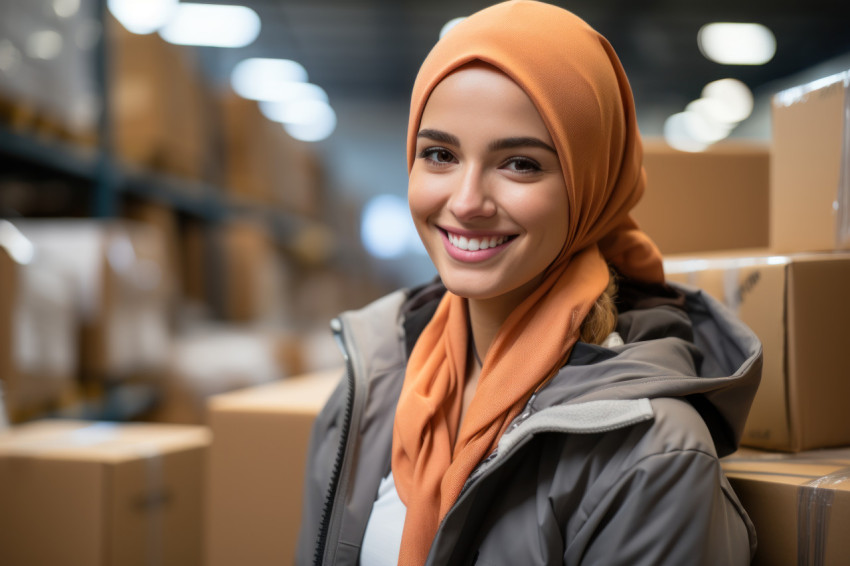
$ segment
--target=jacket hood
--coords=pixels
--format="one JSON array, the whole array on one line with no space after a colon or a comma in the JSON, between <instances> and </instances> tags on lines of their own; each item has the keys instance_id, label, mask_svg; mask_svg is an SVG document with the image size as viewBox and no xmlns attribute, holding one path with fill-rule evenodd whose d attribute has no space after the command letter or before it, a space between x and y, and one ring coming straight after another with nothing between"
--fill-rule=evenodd
<instances>
[{"instance_id":1,"label":"jacket hood","mask_svg":"<svg viewBox=\"0 0 850 566\"><path fill-rule=\"evenodd\" d=\"M649 290L634 286L627 280L621 284L621 294L629 297L628 304L621 304L617 330L624 341L623 345L608 348L579 342L575 346L568 362L531 400L523 418L556 406L603 400L630 400L669 397L687 400L701 416L711 433L718 455L722 457L737 449L750 408L760 380L762 360L761 343L752 331L721 304L703 291L674 283ZM412 290L402 310L406 348L409 353L421 329L428 322L444 289L438 282Z\"/></svg>"}]
</instances>

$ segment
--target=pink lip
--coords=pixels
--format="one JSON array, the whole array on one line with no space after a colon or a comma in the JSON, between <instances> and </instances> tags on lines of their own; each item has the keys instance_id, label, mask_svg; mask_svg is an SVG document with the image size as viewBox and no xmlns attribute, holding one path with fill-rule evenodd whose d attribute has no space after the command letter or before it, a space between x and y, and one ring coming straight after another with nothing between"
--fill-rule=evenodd
<instances>
[{"instance_id":1,"label":"pink lip","mask_svg":"<svg viewBox=\"0 0 850 566\"><path fill-rule=\"evenodd\" d=\"M485 261L502 252L514 239L510 239L496 247L473 251L462 250L452 245L445 230L439 229L446 250L450 257L458 261L469 263L475 263ZM491 237L487 235L465 231L458 231L452 230L452 234L463 235L467 237Z\"/></svg>"}]
</instances>

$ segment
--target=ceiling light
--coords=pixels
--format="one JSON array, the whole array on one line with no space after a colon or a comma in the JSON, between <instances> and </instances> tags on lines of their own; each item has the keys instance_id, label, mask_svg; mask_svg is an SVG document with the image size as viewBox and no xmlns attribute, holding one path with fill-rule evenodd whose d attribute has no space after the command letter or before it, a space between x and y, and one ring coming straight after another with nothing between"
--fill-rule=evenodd
<instances>
[{"instance_id":1,"label":"ceiling light","mask_svg":"<svg viewBox=\"0 0 850 566\"><path fill-rule=\"evenodd\" d=\"M418 239L410 215L408 205L405 199L396 195L386 194L374 197L365 204L361 218L361 240L368 253L375 257L383 259L393 259L401 256L406 252L411 238Z\"/></svg>"},{"instance_id":2,"label":"ceiling light","mask_svg":"<svg viewBox=\"0 0 850 566\"><path fill-rule=\"evenodd\" d=\"M107 0L108 9L117 20L129 31L136 34L149 34L159 29L168 22L178 3L178 0Z\"/></svg>"},{"instance_id":3,"label":"ceiling light","mask_svg":"<svg viewBox=\"0 0 850 566\"><path fill-rule=\"evenodd\" d=\"M302 100L312 100L327 103L328 99L326 92L320 86L309 83L284 83L276 92L275 100L261 100L259 103L260 110L267 119L278 122L285 122L290 121L288 107L294 102Z\"/></svg>"},{"instance_id":4,"label":"ceiling light","mask_svg":"<svg viewBox=\"0 0 850 566\"><path fill-rule=\"evenodd\" d=\"M255 100L272 100L285 99L292 90L296 89L295 84L306 83L308 76L303 66L294 61L282 59L250 58L242 61L235 66L231 74L231 84L235 92L244 98Z\"/></svg>"},{"instance_id":5,"label":"ceiling light","mask_svg":"<svg viewBox=\"0 0 850 566\"><path fill-rule=\"evenodd\" d=\"M735 65L758 65L766 63L772 59L776 50L776 40L771 30L761 24L751 23L712 23L703 26L698 33L698 45L704 56L717 63Z\"/></svg>"},{"instance_id":6,"label":"ceiling light","mask_svg":"<svg viewBox=\"0 0 850 566\"><path fill-rule=\"evenodd\" d=\"M464 17L457 17L448 21L441 29L439 34L439 38L441 38L445 35L454 27L466 18Z\"/></svg>"},{"instance_id":7,"label":"ceiling light","mask_svg":"<svg viewBox=\"0 0 850 566\"><path fill-rule=\"evenodd\" d=\"M55 14L61 18L69 18L77 14L80 8L80 0L53 0L52 5Z\"/></svg>"},{"instance_id":8,"label":"ceiling light","mask_svg":"<svg viewBox=\"0 0 850 566\"><path fill-rule=\"evenodd\" d=\"M173 44L235 48L249 45L258 37L261 25L259 17L255 11L245 6L181 3L177 5L172 17L159 33L165 40Z\"/></svg>"},{"instance_id":9,"label":"ceiling light","mask_svg":"<svg viewBox=\"0 0 850 566\"><path fill-rule=\"evenodd\" d=\"M717 80L705 85L701 97L719 102L720 106L715 106L722 114L721 120L731 123L738 123L749 117L752 112L754 104L753 94L747 86L741 81L729 78Z\"/></svg>"},{"instance_id":10,"label":"ceiling light","mask_svg":"<svg viewBox=\"0 0 850 566\"><path fill-rule=\"evenodd\" d=\"M27 55L34 59L50 60L56 58L62 51L64 42L62 36L57 32L53 30L40 30L29 35L26 41L26 51Z\"/></svg>"},{"instance_id":11,"label":"ceiling light","mask_svg":"<svg viewBox=\"0 0 850 566\"><path fill-rule=\"evenodd\" d=\"M302 141L315 142L325 139L334 131L337 121L336 114L327 102L316 100L297 100L286 105L283 123L286 131L294 138Z\"/></svg>"},{"instance_id":12,"label":"ceiling light","mask_svg":"<svg viewBox=\"0 0 850 566\"><path fill-rule=\"evenodd\" d=\"M711 100L705 99L699 99L688 104L685 110L686 116L686 125L692 138L707 144L715 143L725 138L729 135L735 124L716 120L714 113L715 109Z\"/></svg>"},{"instance_id":13,"label":"ceiling light","mask_svg":"<svg viewBox=\"0 0 850 566\"><path fill-rule=\"evenodd\" d=\"M694 137L693 131L698 128L693 127L690 123L695 115L688 112L681 112L671 116L664 122L664 137L666 142L672 147L680 151L695 152L699 152L705 150L709 144Z\"/></svg>"}]
</instances>

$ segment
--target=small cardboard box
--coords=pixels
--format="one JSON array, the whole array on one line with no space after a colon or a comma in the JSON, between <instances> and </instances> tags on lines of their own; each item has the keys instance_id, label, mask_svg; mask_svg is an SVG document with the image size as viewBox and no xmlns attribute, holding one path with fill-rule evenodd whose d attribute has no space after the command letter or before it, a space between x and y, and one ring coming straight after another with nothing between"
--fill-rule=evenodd
<instances>
[{"instance_id":1,"label":"small cardboard box","mask_svg":"<svg viewBox=\"0 0 850 566\"><path fill-rule=\"evenodd\" d=\"M634 210L634 217L643 230L651 236L664 254L705 252L709 251L764 247L768 245L768 202L769 150L767 146L726 143L719 144L702 153L688 153L675 150L660 142L645 143L644 164L647 176L647 187L643 197Z\"/></svg>"},{"instance_id":2,"label":"small cardboard box","mask_svg":"<svg viewBox=\"0 0 850 566\"><path fill-rule=\"evenodd\" d=\"M772 104L773 150L771 164L770 225L771 249L779 253L802 252L850 248L850 133L850 71L839 74L775 94Z\"/></svg>"},{"instance_id":3,"label":"small cardboard box","mask_svg":"<svg viewBox=\"0 0 850 566\"><path fill-rule=\"evenodd\" d=\"M850 444L850 413L846 406L850 393L850 378L846 356L849 344L846 322L850 317L850 252L775 256L676 259L668 258L665 264L668 278L700 287L732 309L761 339L764 351L763 376L742 437L742 444L773 450L796 451L846 445Z\"/></svg>"},{"instance_id":4,"label":"small cardboard box","mask_svg":"<svg viewBox=\"0 0 850 566\"><path fill-rule=\"evenodd\" d=\"M14 427L0 437L0 564L9 565L116 566L200 566L202 553L203 482L209 432L200 427L55 420L35 422Z\"/></svg>"},{"instance_id":5,"label":"small cardboard box","mask_svg":"<svg viewBox=\"0 0 850 566\"><path fill-rule=\"evenodd\" d=\"M758 547L753 566L795 566L804 564L843 565L850 563L850 539L847 535L850 524L850 448L803 452L794 455L743 449L721 460L725 472L756 528L758 540Z\"/></svg>"},{"instance_id":6,"label":"small cardboard box","mask_svg":"<svg viewBox=\"0 0 850 566\"><path fill-rule=\"evenodd\" d=\"M334 369L325 372L287 379L271 384L213 397L208 404L208 422L215 438L210 455L206 550L206 566L231 566L235 564L249 564L253 566L274 566L293 563L300 519L307 449L313 421L338 383L344 370Z\"/></svg>"}]
</instances>

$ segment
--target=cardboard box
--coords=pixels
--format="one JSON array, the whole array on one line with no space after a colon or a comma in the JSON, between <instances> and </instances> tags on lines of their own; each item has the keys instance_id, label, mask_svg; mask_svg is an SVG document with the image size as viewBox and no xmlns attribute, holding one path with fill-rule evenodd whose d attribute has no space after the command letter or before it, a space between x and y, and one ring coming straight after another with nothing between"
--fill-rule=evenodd
<instances>
[{"instance_id":1,"label":"cardboard box","mask_svg":"<svg viewBox=\"0 0 850 566\"><path fill-rule=\"evenodd\" d=\"M774 96L772 106L773 153L771 163L770 227L772 249L777 252L786 253L850 248L850 133L850 71L836 75L778 93Z\"/></svg>"},{"instance_id":2,"label":"cardboard box","mask_svg":"<svg viewBox=\"0 0 850 566\"><path fill-rule=\"evenodd\" d=\"M756 528L758 540L758 547L753 566L840 565L850 564L850 539L847 535L850 524L850 447L845 449L805 452L793 455L742 449L720 461L725 472Z\"/></svg>"},{"instance_id":3,"label":"cardboard box","mask_svg":"<svg viewBox=\"0 0 850 566\"><path fill-rule=\"evenodd\" d=\"M206 117L211 98L205 84L196 52L187 47L171 45L156 34L141 35L130 33L110 15L105 20L109 54L109 87L112 136L117 155L124 162L190 179L205 179L205 168L210 157L209 141L211 137Z\"/></svg>"},{"instance_id":4,"label":"cardboard box","mask_svg":"<svg viewBox=\"0 0 850 566\"><path fill-rule=\"evenodd\" d=\"M323 195L323 174L317 154L310 144L296 140L289 136L281 124L269 120L262 115L257 102L241 98L231 91L220 93L221 114L223 118L223 161L225 165L225 185L229 192L240 200L254 203L270 205L280 210L316 219L322 213Z\"/></svg>"},{"instance_id":5,"label":"cardboard box","mask_svg":"<svg viewBox=\"0 0 850 566\"><path fill-rule=\"evenodd\" d=\"M240 327L236 325L205 322L193 324L174 339L162 389L161 404L152 419L161 422L192 424L205 424L207 419L207 399L216 395L278 381L286 377L296 375L300 360L300 339L286 332L265 328Z\"/></svg>"},{"instance_id":6,"label":"cardboard box","mask_svg":"<svg viewBox=\"0 0 850 566\"><path fill-rule=\"evenodd\" d=\"M208 240L200 247L203 254L201 264L206 280L203 286L208 303L221 318L237 322L250 322L285 323L289 320L291 298L288 287L290 274L287 263L268 233L261 224L248 220L234 220L213 229L207 229L200 234Z\"/></svg>"},{"instance_id":7,"label":"cardboard box","mask_svg":"<svg viewBox=\"0 0 850 566\"><path fill-rule=\"evenodd\" d=\"M69 280L52 266L35 255L33 245L10 222L0 220L0 390L2 401L12 422L22 421L44 410L55 408L70 400L76 392L75 376L77 367L79 342L77 332L75 303Z\"/></svg>"},{"instance_id":8,"label":"cardboard box","mask_svg":"<svg viewBox=\"0 0 850 566\"><path fill-rule=\"evenodd\" d=\"M668 258L665 263L668 279L700 287L725 304L762 339L764 362L762 380L743 433L742 444L773 450L797 451L850 444L850 413L847 409L847 401L850 397L850 378L846 356L849 343L846 321L850 319L850 253L771 256L676 259Z\"/></svg>"},{"instance_id":9,"label":"cardboard box","mask_svg":"<svg viewBox=\"0 0 850 566\"><path fill-rule=\"evenodd\" d=\"M12 565L115 566L200 566L202 551L203 481L209 434L204 428L146 424L118 424L58 420L36 422L15 427L0 437L0 564Z\"/></svg>"},{"instance_id":10,"label":"cardboard box","mask_svg":"<svg viewBox=\"0 0 850 566\"><path fill-rule=\"evenodd\" d=\"M209 425L215 438L210 454L206 552L206 566L231 566L235 564L249 564L253 566L274 566L293 563L299 527L307 447L313 421L342 376L342 368L325 372L287 379L276 383L213 397L209 403Z\"/></svg>"},{"instance_id":11,"label":"cardboard box","mask_svg":"<svg viewBox=\"0 0 850 566\"><path fill-rule=\"evenodd\" d=\"M647 176L647 187L643 197L633 211L634 218L665 254L692 253L721 250L766 247L768 243L768 209L769 147L734 143L717 144L704 152L692 153L677 151L662 143L649 141L645 144L644 165Z\"/></svg>"},{"instance_id":12,"label":"cardboard box","mask_svg":"<svg viewBox=\"0 0 850 566\"><path fill-rule=\"evenodd\" d=\"M170 334L168 302L174 287L167 274L167 254L163 235L154 228L139 223L89 220L60 219L45 221L16 221L15 225L35 247L37 256L69 280L80 331L80 371L85 376L100 380L154 374L165 368Z\"/></svg>"}]
</instances>

